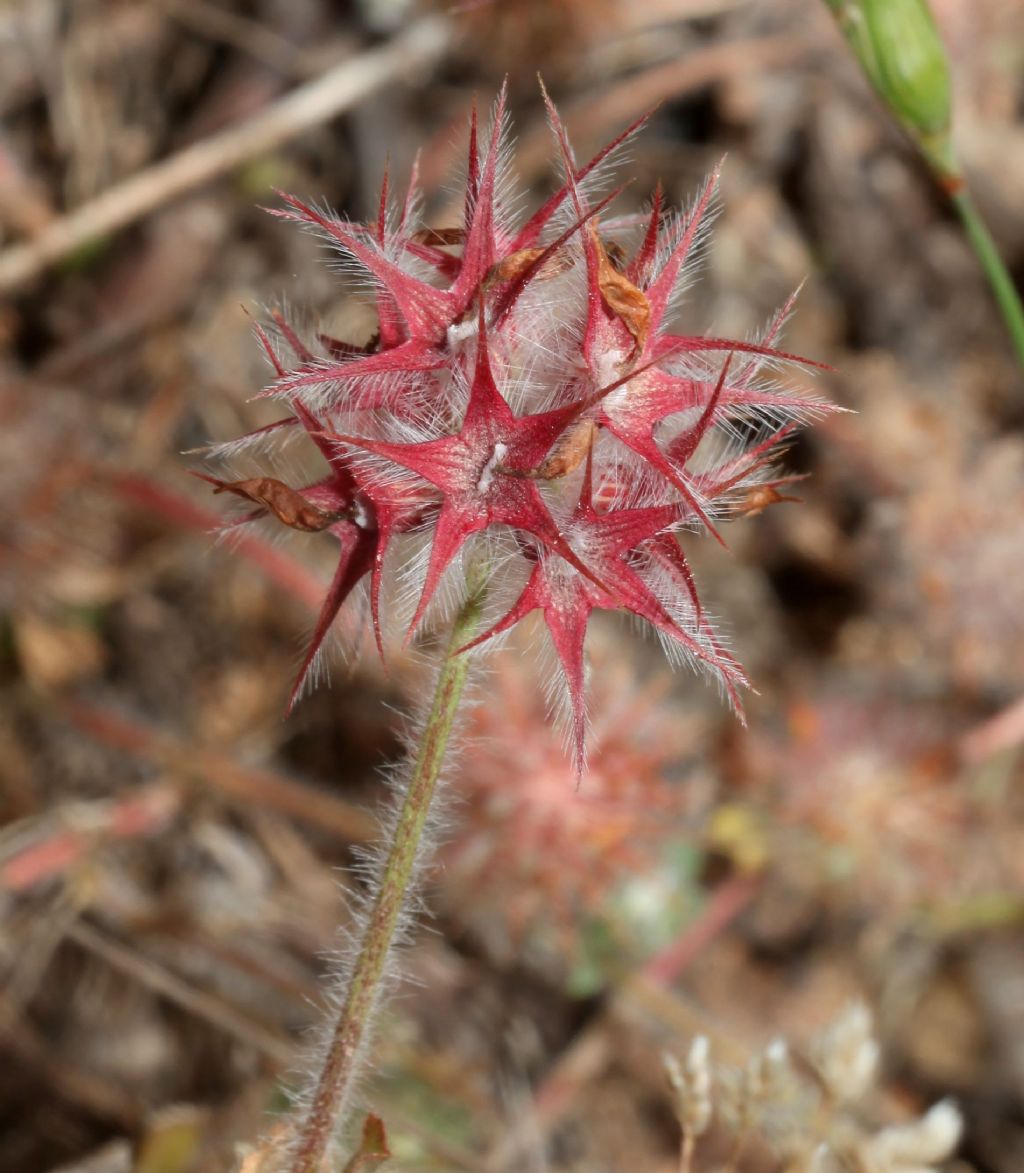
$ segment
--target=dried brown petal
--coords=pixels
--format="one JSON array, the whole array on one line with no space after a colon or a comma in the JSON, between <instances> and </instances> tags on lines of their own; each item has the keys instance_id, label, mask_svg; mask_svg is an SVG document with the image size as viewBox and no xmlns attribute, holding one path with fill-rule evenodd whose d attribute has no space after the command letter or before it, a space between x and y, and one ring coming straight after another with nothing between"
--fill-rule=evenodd
<instances>
[{"instance_id":1,"label":"dried brown petal","mask_svg":"<svg viewBox=\"0 0 1024 1173\"><path fill-rule=\"evenodd\" d=\"M598 426L591 420L582 420L560 441L535 474L538 479L552 480L567 475L576 469L586 457L592 447Z\"/></svg>"},{"instance_id":2,"label":"dried brown petal","mask_svg":"<svg viewBox=\"0 0 1024 1173\"><path fill-rule=\"evenodd\" d=\"M488 281L503 281L513 279L522 275L544 252L544 248L526 248L511 254L493 266L488 275Z\"/></svg>"},{"instance_id":3,"label":"dried brown petal","mask_svg":"<svg viewBox=\"0 0 1024 1173\"><path fill-rule=\"evenodd\" d=\"M324 511L308 502L302 495L275 478L259 477L232 482L219 481L211 477L207 477L215 486L214 493L228 492L267 508L285 525L306 532L320 532L339 520L339 514Z\"/></svg>"},{"instance_id":4,"label":"dried brown petal","mask_svg":"<svg viewBox=\"0 0 1024 1173\"><path fill-rule=\"evenodd\" d=\"M650 326L651 308L646 295L624 275L617 270L605 246L592 225L591 232L596 247L598 260L598 282L602 297L609 310L621 319L635 340L637 354L643 350Z\"/></svg>"},{"instance_id":5,"label":"dried brown petal","mask_svg":"<svg viewBox=\"0 0 1024 1173\"><path fill-rule=\"evenodd\" d=\"M525 479L542 480L554 480L567 475L578 468L591 449L598 427L593 421L581 420L558 442L549 456L537 468L527 469L517 469L499 465L497 470L504 475Z\"/></svg>"},{"instance_id":6,"label":"dried brown petal","mask_svg":"<svg viewBox=\"0 0 1024 1173\"><path fill-rule=\"evenodd\" d=\"M757 516L770 506L785 502L800 503L802 499L797 497L781 494L774 485L758 485L750 488L737 509L737 513L744 516Z\"/></svg>"},{"instance_id":7,"label":"dried brown petal","mask_svg":"<svg viewBox=\"0 0 1024 1173\"><path fill-rule=\"evenodd\" d=\"M534 263L549 250L543 248L526 248L511 254L493 266L487 276L486 284L520 278ZM572 266L563 249L556 249L543 262L535 275L538 280L550 279L567 271Z\"/></svg>"}]
</instances>

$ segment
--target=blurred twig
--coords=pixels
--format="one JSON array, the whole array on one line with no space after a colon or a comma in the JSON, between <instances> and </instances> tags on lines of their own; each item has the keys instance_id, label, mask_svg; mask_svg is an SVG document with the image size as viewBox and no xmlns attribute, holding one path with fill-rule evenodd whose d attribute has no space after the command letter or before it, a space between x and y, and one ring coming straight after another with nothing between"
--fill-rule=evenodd
<instances>
[{"instance_id":1,"label":"blurred twig","mask_svg":"<svg viewBox=\"0 0 1024 1173\"><path fill-rule=\"evenodd\" d=\"M18 1065L37 1076L47 1087L49 1099L81 1106L130 1134L136 1129L145 1112L143 1093L118 1087L114 1082L98 1078L96 1072L55 1045L23 1015L10 1015L5 1002L0 997L0 1043L5 1053L5 1062Z\"/></svg>"},{"instance_id":2,"label":"blurred twig","mask_svg":"<svg viewBox=\"0 0 1024 1173\"><path fill-rule=\"evenodd\" d=\"M165 783L161 782L112 802L106 801L74 804L58 811L57 826L46 827L42 835L32 835L27 842L14 844L12 850L6 853L0 840L0 888L12 892L24 891L64 873L79 863L92 847L110 840L134 838L157 834L164 830L177 811L179 796L176 790ZM11 837L11 829L5 829L4 839Z\"/></svg>"},{"instance_id":3,"label":"blurred twig","mask_svg":"<svg viewBox=\"0 0 1024 1173\"><path fill-rule=\"evenodd\" d=\"M377 825L368 815L335 796L269 770L238 764L229 755L188 745L167 734L94 705L74 703L68 706L69 717L78 728L97 740L139 757L160 763L180 774L202 777L210 786L228 797L293 817L351 842L364 841L373 835Z\"/></svg>"},{"instance_id":4,"label":"blurred twig","mask_svg":"<svg viewBox=\"0 0 1024 1173\"><path fill-rule=\"evenodd\" d=\"M210 510L206 510L184 494L176 492L150 478L135 474L97 470L118 496L160 516L176 525L206 533L214 533L223 526L223 517ZM315 611L322 601L324 587L322 581L299 562L253 533L239 532L230 536L234 551L254 562L276 585Z\"/></svg>"},{"instance_id":5,"label":"blurred twig","mask_svg":"<svg viewBox=\"0 0 1024 1173\"><path fill-rule=\"evenodd\" d=\"M973 764L979 763L998 753L1024 744L1024 697L972 730L960 740L960 752L966 761Z\"/></svg>"},{"instance_id":6,"label":"blurred twig","mask_svg":"<svg viewBox=\"0 0 1024 1173\"><path fill-rule=\"evenodd\" d=\"M309 75L304 51L273 30L252 19L203 0L159 0L159 7L170 16L201 35L223 41L230 44L288 77L300 78Z\"/></svg>"},{"instance_id":7,"label":"blurred twig","mask_svg":"<svg viewBox=\"0 0 1024 1173\"><path fill-rule=\"evenodd\" d=\"M298 135L325 122L380 89L438 58L448 41L448 22L432 17L421 20L389 44L342 63L320 77L301 86L240 125L215 134L138 173L50 225L33 240L0 252L0 291L11 291L38 276L43 270L92 241L123 228L183 194L224 175L250 159L278 147Z\"/></svg>"},{"instance_id":8,"label":"blurred twig","mask_svg":"<svg viewBox=\"0 0 1024 1173\"><path fill-rule=\"evenodd\" d=\"M663 103L757 70L789 66L813 52L814 43L808 38L774 34L706 46L683 59L670 61L606 84L567 106L564 120L571 139L579 144L604 137L610 127L620 128ZM524 181L533 182L545 173L551 162L551 135L546 123L524 131L516 150L517 171ZM452 143L463 114L441 129L424 151L420 169L421 182L427 192L441 186L452 164ZM458 214L454 201L438 217L438 223L447 223Z\"/></svg>"},{"instance_id":9,"label":"blurred twig","mask_svg":"<svg viewBox=\"0 0 1024 1173\"><path fill-rule=\"evenodd\" d=\"M277 1064L287 1066L295 1058L295 1049L288 1039L241 1013L233 1006L212 994L197 988L176 974L83 921L79 920L66 930L67 936L114 968L137 980L140 984L260 1051Z\"/></svg>"},{"instance_id":10,"label":"blurred twig","mask_svg":"<svg viewBox=\"0 0 1024 1173\"><path fill-rule=\"evenodd\" d=\"M39 237L54 220L56 214L42 185L26 174L15 153L2 135L0 135L0 228L11 228L30 237Z\"/></svg>"},{"instance_id":11,"label":"blurred twig","mask_svg":"<svg viewBox=\"0 0 1024 1173\"><path fill-rule=\"evenodd\" d=\"M595 96L569 108L565 119L569 132L574 139L603 135L607 127L626 125L641 114L663 102L727 80L733 77L771 68L776 69L789 66L814 50L813 40L788 33L740 39L720 44L713 44L682 59L661 64L602 88ZM532 162L528 147L524 143L523 154Z\"/></svg>"}]
</instances>

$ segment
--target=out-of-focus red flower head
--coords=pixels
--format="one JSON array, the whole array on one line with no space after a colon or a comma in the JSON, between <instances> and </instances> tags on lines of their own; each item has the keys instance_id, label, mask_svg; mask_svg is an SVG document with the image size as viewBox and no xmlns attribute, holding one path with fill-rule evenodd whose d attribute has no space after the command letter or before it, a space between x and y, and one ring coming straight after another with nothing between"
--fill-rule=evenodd
<instances>
[{"instance_id":1,"label":"out-of-focus red flower head","mask_svg":"<svg viewBox=\"0 0 1024 1173\"><path fill-rule=\"evenodd\" d=\"M556 731L543 726L544 700L531 680L532 672L523 657L502 656L487 681L492 703L477 705L468 721L466 744L454 772L453 785L459 797L457 832L442 850L438 882L454 915L500 953L557 939L562 956L578 953L583 929L627 879L657 870L666 847L684 828L694 788L678 785L681 760L693 731L665 701L670 683L665 672L639 688L633 671L607 639L595 656L586 785L577 785L575 766Z\"/></svg>"},{"instance_id":2,"label":"out-of-focus red flower head","mask_svg":"<svg viewBox=\"0 0 1024 1173\"><path fill-rule=\"evenodd\" d=\"M686 531L710 532L749 501L751 488L772 489L769 458L796 424L829 409L823 401L797 396L761 373L801 360L774 348L789 302L756 342L681 336L668 325L707 225L718 174L714 174L686 214L668 213L658 192L646 216L604 216L613 195L598 197L616 153L644 123L634 124L584 166L578 166L554 107L548 111L564 170L564 184L525 221L517 219L509 175L506 99L500 95L486 136L471 122L462 225L445 231L426 229L418 221L416 179L397 208L385 182L375 223L353 224L287 196L275 214L317 231L337 249L348 272L375 296L379 333L364 347L325 337L303 341L281 316L260 336L278 376L266 393L287 404L289 414L277 423L223 447L226 456L252 450L297 428L307 430L330 468L328 477L295 490L268 476L214 483L256 504L245 520L270 512L294 528L330 531L340 544L340 560L292 694L297 698L340 607L367 580L373 628L383 650L382 629L396 614L412 635L464 587L466 558L484 558L491 569L493 620L476 644L488 642L533 610L541 610L567 687L577 767L583 763L585 716L584 641L593 610L627 610L657 632L670 656L707 668L736 705L744 677L701 606L678 535ZM405 587L389 600L392 581Z\"/></svg>"}]
</instances>

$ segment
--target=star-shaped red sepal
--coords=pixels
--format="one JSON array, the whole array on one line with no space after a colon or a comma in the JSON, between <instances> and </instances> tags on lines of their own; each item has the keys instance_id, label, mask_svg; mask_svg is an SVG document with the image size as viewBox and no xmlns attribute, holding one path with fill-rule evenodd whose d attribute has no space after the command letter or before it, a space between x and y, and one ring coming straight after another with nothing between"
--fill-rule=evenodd
<instances>
[{"instance_id":1,"label":"star-shaped red sepal","mask_svg":"<svg viewBox=\"0 0 1024 1173\"><path fill-rule=\"evenodd\" d=\"M338 577L337 573L325 605L332 603L333 609L324 624L322 634L318 620L316 632L321 636L303 664L302 677L307 671L326 632L348 594L365 573L371 573L370 595L371 615L375 638L382 660L384 651L380 617L380 600L384 560L393 537L411 529L422 519L424 512L432 503L428 495L402 483L383 485L371 478L364 478L351 466L347 455L329 435L319 420L298 401L293 408L332 470L331 484L337 488L348 485L348 508L353 520L338 525L353 525L362 537L353 537L347 528L341 533L335 526L329 527L342 545L342 561L348 558L360 571L352 581L342 576L347 588L334 604L332 596Z\"/></svg>"},{"instance_id":2,"label":"star-shaped red sepal","mask_svg":"<svg viewBox=\"0 0 1024 1173\"><path fill-rule=\"evenodd\" d=\"M362 527L352 520L344 520L329 526L330 531L339 542L339 560L319 613L288 699L287 712L291 711L297 702L323 643L341 608L355 587L372 568L377 547L377 534Z\"/></svg>"},{"instance_id":3,"label":"star-shaped red sepal","mask_svg":"<svg viewBox=\"0 0 1024 1173\"><path fill-rule=\"evenodd\" d=\"M661 334L681 272L699 239L719 179L716 168L692 210L667 241L662 229L660 192L656 195L645 237L632 261L619 273L594 228L580 233L589 284L582 350L592 383L599 386L617 378L624 385L603 399L593 418L663 477L680 493L691 513L721 542L686 464L707 432L733 410L792 410L800 404L793 397L752 387L757 361L769 359L808 363L770 346L793 303L788 301L761 344ZM661 363L725 349L730 355L716 380L680 377L660 368ZM575 167L565 128L546 94L549 117L561 150L568 188L581 224L593 216L575 181ZM666 451L657 440L657 429L669 417L695 408L698 418ZM735 379L726 379L733 352L746 357Z\"/></svg>"},{"instance_id":4,"label":"star-shaped red sepal","mask_svg":"<svg viewBox=\"0 0 1024 1173\"><path fill-rule=\"evenodd\" d=\"M584 643L589 620L593 610L626 610L643 619L682 645L690 654L714 667L735 699L735 687L744 680L735 662L715 645L706 646L682 628L670 616L633 563L649 541L671 541L679 555L672 561L675 568L686 564L669 531L681 517L678 505L613 509L600 513L593 505L592 454L588 456L580 498L566 533L600 580L600 585L579 576L557 555L541 551L525 587L515 604L503 618L466 646L465 651L514 626L530 612L541 609L567 683L572 716L574 758L580 772L584 762L585 724L585 688Z\"/></svg>"},{"instance_id":5,"label":"star-shaped red sepal","mask_svg":"<svg viewBox=\"0 0 1024 1173\"><path fill-rule=\"evenodd\" d=\"M284 193L279 193L287 206L271 213L318 229L356 259L376 280L379 344L374 353L348 354L333 360L317 360L310 354L299 368L285 374L267 394L290 394L334 382L344 382L350 391L335 408L365 410L387 407L400 412L406 386L398 376L414 376L440 369L451 361L447 331L463 321L497 260L503 242L496 220L496 191L506 97L504 88L495 109L490 143L482 160L478 152L475 108L471 125L465 219L461 233L462 255L458 259L411 239L406 227L411 201L407 200L396 229L387 230L387 179L383 187L377 223L371 227L346 223ZM403 248L443 269L455 268L454 282L443 289L406 271L392 256Z\"/></svg>"},{"instance_id":6,"label":"star-shaped red sepal","mask_svg":"<svg viewBox=\"0 0 1024 1173\"><path fill-rule=\"evenodd\" d=\"M562 537L533 477L556 442L585 409L589 401L581 401L548 411L517 418L496 384L488 352L487 330L481 305L476 366L465 413L459 433L413 443L391 443L337 433L333 438L409 469L440 490L443 500L434 527L433 545L421 596L409 633L417 628L444 572L469 536L494 525L505 525L532 535L546 548L560 555L585 577L594 579L594 572L585 565Z\"/></svg>"}]
</instances>

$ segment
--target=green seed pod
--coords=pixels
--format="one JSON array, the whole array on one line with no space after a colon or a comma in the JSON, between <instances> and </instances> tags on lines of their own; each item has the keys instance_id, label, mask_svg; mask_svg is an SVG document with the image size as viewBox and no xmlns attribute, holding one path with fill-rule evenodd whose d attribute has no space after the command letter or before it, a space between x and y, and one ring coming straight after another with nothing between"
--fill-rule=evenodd
<instances>
[{"instance_id":1,"label":"green seed pod","mask_svg":"<svg viewBox=\"0 0 1024 1173\"><path fill-rule=\"evenodd\" d=\"M919 143L934 166L947 174L955 170L949 138L951 115L951 84L946 52L926 0L827 0L851 46L874 87L892 112Z\"/></svg>"},{"instance_id":2,"label":"green seed pod","mask_svg":"<svg viewBox=\"0 0 1024 1173\"><path fill-rule=\"evenodd\" d=\"M891 108L911 129L929 137L949 130L951 110L950 76L945 50L926 0L863 0L867 30L873 46L878 74L875 84Z\"/></svg>"}]
</instances>

